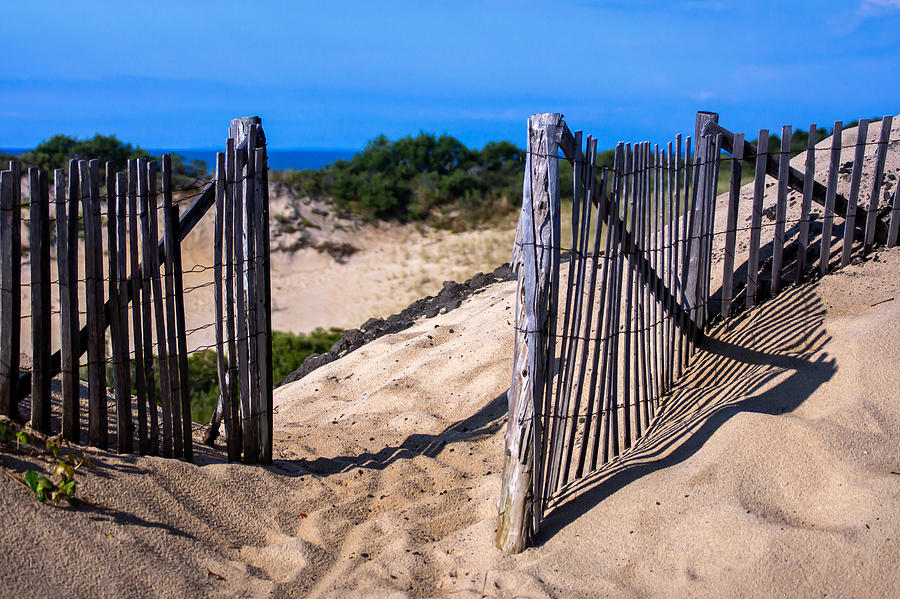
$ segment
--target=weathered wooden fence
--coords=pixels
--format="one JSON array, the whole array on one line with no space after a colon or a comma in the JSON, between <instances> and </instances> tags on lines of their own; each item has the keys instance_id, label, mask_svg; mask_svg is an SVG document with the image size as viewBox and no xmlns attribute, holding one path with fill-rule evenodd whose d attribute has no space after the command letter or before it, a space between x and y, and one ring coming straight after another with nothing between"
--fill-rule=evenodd
<instances>
[{"instance_id":1,"label":"weathered wooden fence","mask_svg":"<svg viewBox=\"0 0 900 599\"><path fill-rule=\"evenodd\" d=\"M226 151L217 155L216 176L196 193L173 202L171 159L163 155L161 162L131 159L126 172L115 172L115 164L108 161L102 174L99 160L71 160L67 169L53 172L54 241L51 231L49 172L28 168L27 202L23 199L20 163L12 162L0 177L0 414L16 419L30 418L32 427L44 433L60 432L66 440L82 442L83 408L87 408L87 442L103 449L109 448L111 427L115 434L117 451L193 459L193 443L187 337L197 331L215 325L220 387L227 398L228 459L270 463L272 459L271 308L269 275L268 196L265 138L258 117L232 120ZM215 292L213 322L187 330L184 298L191 290L183 285L182 242L214 205L215 209L215 239L212 265L193 267L214 270ZM30 370L20 372L21 323L30 318L32 357ZM30 262L30 313L22 314L22 253ZM60 347L53 353L50 332L57 323ZM57 279L51 279L51 245L55 245ZM61 380L55 402L50 380L59 374ZM27 223L29 244L23 249L20 230ZM50 309L54 286L59 298L59 310ZM113 383L112 399L107 385L109 369ZM194 200L182 215L179 204ZM86 370L86 393L79 380Z\"/></svg>"},{"instance_id":2,"label":"weathered wooden fence","mask_svg":"<svg viewBox=\"0 0 900 599\"><path fill-rule=\"evenodd\" d=\"M768 151L768 131L760 130L757 147L718 125L717 114L700 112L693 137L677 137L662 147L648 143L617 144L613 169L596 168L597 140L570 131L560 114L534 114L529 121L523 204L512 259L518 272L514 358L496 543L505 552L522 551L538 531L544 513L569 486L633 446L653 425L656 414L712 322L760 302L784 286L847 264L855 255L870 252L875 244L896 245L900 224L900 186L884 175L891 140L891 116L884 117L878 139L868 140L869 122L860 120L851 161L841 161L842 123L835 124L825 185L816 180L815 143L816 127L811 125L804 172L790 167L791 127L783 127L780 151ZM559 170L560 150L574 170L571 248L562 248ZM746 165L752 167L753 192L741 198L741 177ZM727 176L724 211L716 212L719 173ZM865 165L871 165L871 180L864 203L859 203ZM766 209L766 187L773 187L776 196ZM839 181L849 183L846 194L838 193ZM814 202L822 206L821 216L810 209ZM746 261L735 269L736 256ZM887 192L895 185L892 203ZM569 263L560 259L564 249Z\"/></svg>"}]
</instances>

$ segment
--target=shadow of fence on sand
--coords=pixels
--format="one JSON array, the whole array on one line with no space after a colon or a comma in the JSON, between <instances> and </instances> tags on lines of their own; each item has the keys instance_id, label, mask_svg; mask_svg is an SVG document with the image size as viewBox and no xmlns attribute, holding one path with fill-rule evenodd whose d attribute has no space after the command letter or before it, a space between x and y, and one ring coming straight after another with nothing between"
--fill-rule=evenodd
<instances>
[{"instance_id":1,"label":"shadow of fence on sand","mask_svg":"<svg viewBox=\"0 0 900 599\"><path fill-rule=\"evenodd\" d=\"M837 364L822 351L829 339L823 327L825 309L811 286L805 285L791 289L727 322L710 332L685 375L662 400L662 407L646 436L630 450L589 476L574 482L555 499L535 541L537 545L542 544L607 497L640 477L682 462L692 456L721 426L738 413L749 412L777 415L793 411L836 372Z\"/></svg>"}]
</instances>

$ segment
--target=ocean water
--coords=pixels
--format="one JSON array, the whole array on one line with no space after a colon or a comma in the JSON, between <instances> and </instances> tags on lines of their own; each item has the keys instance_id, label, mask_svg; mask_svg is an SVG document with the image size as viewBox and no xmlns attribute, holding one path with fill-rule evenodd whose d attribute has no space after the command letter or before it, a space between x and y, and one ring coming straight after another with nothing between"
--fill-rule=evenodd
<instances>
[{"instance_id":1,"label":"ocean water","mask_svg":"<svg viewBox=\"0 0 900 599\"><path fill-rule=\"evenodd\" d=\"M358 151L349 149L308 150L273 149L268 149L268 165L270 169L317 169L341 159L349 160ZM181 155L188 161L199 159L205 161L207 166L211 171L214 167L216 153L222 150L212 149L189 149L171 150L155 148L146 150L153 155L160 155L168 152Z\"/></svg>"},{"instance_id":2,"label":"ocean water","mask_svg":"<svg viewBox=\"0 0 900 599\"><path fill-rule=\"evenodd\" d=\"M340 159L350 160L357 151L352 149L336 149L314 150L292 149L268 149L268 164L270 169L318 169ZM197 159L205 161L208 169L214 169L217 149L181 149L175 150L156 148L148 148L147 151L152 155L161 155L167 153L179 154L189 161ZM9 154L18 155L31 149L29 148L0 148L0 152Z\"/></svg>"}]
</instances>

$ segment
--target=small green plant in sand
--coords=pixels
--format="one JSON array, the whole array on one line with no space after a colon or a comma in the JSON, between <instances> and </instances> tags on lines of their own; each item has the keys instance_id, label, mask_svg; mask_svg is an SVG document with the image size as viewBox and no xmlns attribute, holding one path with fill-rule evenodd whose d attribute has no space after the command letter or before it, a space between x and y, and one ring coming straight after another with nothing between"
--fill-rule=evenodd
<instances>
[{"instance_id":1,"label":"small green plant in sand","mask_svg":"<svg viewBox=\"0 0 900 599\"><path fill-rule=\"evenodd\" d=\"M73 507L79 507L84 498L76 497L76 485L75 474L82 466L92 470L93 465L91 459L83 453L78 457L73 453L62 454L62 448L65 441L59 436L44 438L17 428L14 422L5 419L0 421L0 442L8 450L43 461L53 468L51 479L31 468L20 475L0 466L0 472L32 491L38 501L66 502Z\"/></svg>"}]
</instances>

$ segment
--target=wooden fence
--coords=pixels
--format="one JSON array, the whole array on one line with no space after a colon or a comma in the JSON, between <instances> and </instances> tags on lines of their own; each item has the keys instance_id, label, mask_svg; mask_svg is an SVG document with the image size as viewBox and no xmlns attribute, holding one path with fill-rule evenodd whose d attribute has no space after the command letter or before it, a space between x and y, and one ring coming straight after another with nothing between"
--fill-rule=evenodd
<instances>
[{"instance_id":1,"label":"wooden fence","mask_svg":"<svg viewBox=\"0 0 900 599\"><path fill-rule=\"evenodd\" d=\"M597 140L570 130L559 114L537 114L529 120L523 203L512 259L518 274L513 368L496 544L506 552L519 552L529 544L547 511L567 488L633 446L652 427L666 395L683 371L711 323L758 303L783 287L847 264L854 256L870 252L875 244L896 245L900 224L900 187L883 175L891 141L891 116L884 117L878 139L868 141L869 122L860 120L851 161L841 161L842 122L835 123L825 184L816 180L816 127L811 125L804 172L790 167L791 127L783 127L780 151L769 152L767 130L759 131L757 147L720 126L715 113L698 113L693 137L678 137L665 145L618 143L613 169L597 168ZM562 248L559 151L573 167L572 239L570 248ZM720 174L727 176L724 214L715 212ZM741 198L742 173L752 170L752 196ZM859 203L865 165L870 165L871 179L864 203ZM775 197L764 210L768 187L774 188ZM811 211L813 203L821 205L821 215ZM745 260L736 270L735 257ZM894 185L892 203L887 188Z\"/></svg>"},{"instance_id":2,"label":"wooden fence","mask_svg":"<svg viewBox=\"0 0 900 599\"><path fill-rule=\"evenodd\" d=\"M87 408L87 443L107 450L113 430L116 451L193 459L193 445L187 336L208 326L215 326L219 385L227 401L226 429L229 460L272 463L271 304L269 275L268 196L265 139L258 116L232 121L225 152L217 154L216 177L193 195L174 202L170 155L158 162L131 158L125 172L115 172L115 163L107 162L101 175L100 160L71 160L67 168L53 171L54 240L51 234L51 201L49 173L34 167L27 170L27 202L23 199L20 164L13 161L0 178L0 414L22 420L29 418L33 428L47 434L58 432L68 441L83 442L83 409ZM215 292L213 322L188 330L186 326L183 276L181 243L214 205L215 213L213 265ZM30 371L20 369L21 323L30 318L32 356ZM30 313L22 314L22 253L30 262ZM51 328L59 326L59 348L52 353ZM51 278L51 245L55 245L57 279ZM23 252L21 229L27 223L29 243ZM59 299L59 310L50 309L54 287ZM60 376L58 392L51 392L51 378ZM183 215L178 204L194 199ZM112 398L107 387L108 369L113 383ZM79 379L86 375L86 394Z\"/></svg>"}]
</instances>

